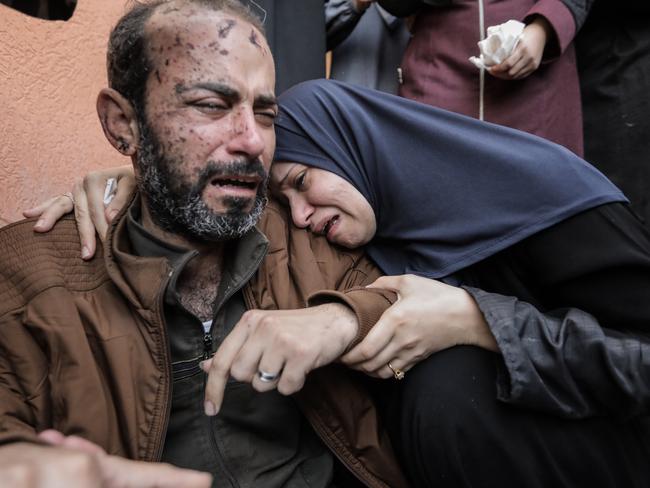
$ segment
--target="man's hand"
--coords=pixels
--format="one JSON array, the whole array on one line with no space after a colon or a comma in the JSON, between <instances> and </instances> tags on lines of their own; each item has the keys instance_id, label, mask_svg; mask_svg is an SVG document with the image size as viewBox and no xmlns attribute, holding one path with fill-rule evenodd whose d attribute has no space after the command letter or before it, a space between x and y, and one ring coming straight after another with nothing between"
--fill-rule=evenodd
<instances>
[{"instance_id":1,"label":"man's hand","mask_svg":"<svg viewBox=\"0 0 650 488\"><path fill-rule=\"evenodd\" d=\"M447 285L438 281L412 275L380 277L370 286L397 291L398 299L382 316L362 342L341 358L343 363L351 367L380 378L390 378L395 374L387 364L405 372L416 364L436 352L457 345L475 345L493 351L499 351L496 342L477 305L471 296L463 289Z\"/></svg>"},{"instance_id":2,"label":"man's hand","mask_svg":"<svg viewBox=\"0 0 650 488\"><path fill-rule=\"evenodd\" d=\"M202 363L203 369L209 374L206 388L205 411L207 415L215 415L221 407L226 384L230 376L241 382L250 383L255 390L262 392L277 388L280 393L288 395L301 389L309 372L338 359L356 336L358 326L356 317L350 308L343 304L333 303L304 309L272 311L253 310L246 312L223 342L211 360ZM278 378L264 381L260 378L261 371Z\"/></svg>"},{"instance_id":3,"label":"man's hand","mask_svg":"<svg viewBox=\"0 0 650 488\"><path fill-rule=\"evenodd\" d=\"M540 65L546 44L553 32L552 28L546 19L538 15L532 22L525 27L522 35L511 55L499 64L488 69L488 72L495 77L506 80L517 80L525 78L534 72Z\"/></svg>"},{"instance_id":4,"label":"man's hand","mask_svg":"<svg viewBox=\"0 0 650 488\"><path fill-rule=\"evenodd\" d=\"M10 444L0 448L0 488L57 488L64 487L87 488L176 488L180 486L190 488L210 488L212 479L209 474L177 468L166 464L140 462L108 455L98 446L78 437L66 437L59 433L54 434L50 431L50 437L54 437L58 434L61 447L49 447L25 443Z\"/></svg>"},{"instance_id":5,"label":"man's hand","mask_svg":"<svg viewBox=\"0 0 650 488\"><path fill-rule=\"evenodd\" d=\"M40 217L34 227L35 232L48 232L64 214L74 211L82 246L81 255L84 260L93 258L96 248L96 232L104 239L109 225L117 213L126 203L128 197L135 185L132 165L124 166L90 173L84 177L83 181L79 181L74 184L70 197L65 194L51 198L34 207L23 212L24 217ZM110 204L104 206L104 192L109 178L115 178L117 182L117 190Z\"/></svg>"}]
</instances>

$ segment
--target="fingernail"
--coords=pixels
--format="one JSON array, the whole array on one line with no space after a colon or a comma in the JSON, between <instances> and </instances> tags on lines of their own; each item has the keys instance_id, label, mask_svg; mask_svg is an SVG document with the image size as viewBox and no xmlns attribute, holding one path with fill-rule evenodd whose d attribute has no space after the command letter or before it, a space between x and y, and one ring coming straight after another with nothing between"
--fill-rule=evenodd
<instances>
[{"instance_id":1,"label":"fingernail","mask_svg":"<svg viewBox=\"0 0 650 488\"><path fill-rule=\"evenodd\" d=\"M83 259L87 259L89 258L91 254L90 251L87 246L83 246L81 254L82 258Z\"/></svg>"},{"instance_id":2,"label":"fingernail","mask_svg":"<svg viewBox=\"0 0 650 488\"><path fill-rule=\"evenodd\" d=\"M207 372L206 369L206 360L202 360L204 361L199 362L199 366L202 371Z\"/></svg>"},{"instance_id":3,"label":"fingernail","mask_svg":"<svg viewBox=\"0 0 650 488\"><path fill-rule=\"evenodd\" d=\"M44 221L42 219L37 221L34 227L37 228L39 228L43 226L44 225Z\"/></svg>"},{"instance_id":4,"label":"fingernail","mask_svg":"<svg viewBox=\"0 0 650 488\"><path fill-rule=\"evenodd\" d=\"M206 415L208 416L212 416L216 415L217 411L215 405L210 401L208 400L204 402L204 410Z\"/></svg>"}]
</instances>

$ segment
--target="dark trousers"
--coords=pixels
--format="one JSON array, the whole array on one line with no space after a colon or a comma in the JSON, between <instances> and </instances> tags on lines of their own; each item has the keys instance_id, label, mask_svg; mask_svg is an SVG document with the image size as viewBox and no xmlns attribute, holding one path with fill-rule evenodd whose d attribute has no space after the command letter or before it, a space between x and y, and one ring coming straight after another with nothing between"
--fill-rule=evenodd
<instances>
[{"instance_id":1,"label":"dark trousers","mask_svg":"<svg viewBox=\"0 0 650 488\"><path fill-rule=\"evenodd\" d=\"M640 418L629 421L615 421L610 418L599 417L582 420L569 420L510 406L496 399L496 361L500 360L498 355L472 346L459 346L438 353L413 368L399 384L387 411L386 421L396 453L406 473L416 488L472 487L499 488L509 487L532 488L584 487L589 488L630 488L650 486L650 439L646 438L650 431L650 419Z\"/></svg>"},{"instance_id":2,"label":"dark trousers","mask_svg":"<svg viewBox=\"0 0 650 488\"><path fill-rule=\"evenodd\" d=\"M576 420L560 418L546 413L516 407L497 400L496 367L501 355L463 345L433 355L409 371L403 381L398 383L386 409L386 422L398 457L415 487L589 487L650 487L650 417L638 417L626 420L605 416ZM462 282L493 292L519 297L544 311L570 306L590 312L609 328L646 333L650 332L650 238L647 231L624 205L611 203L577 215L459 273Z\"/></svg>"}]
</instances>

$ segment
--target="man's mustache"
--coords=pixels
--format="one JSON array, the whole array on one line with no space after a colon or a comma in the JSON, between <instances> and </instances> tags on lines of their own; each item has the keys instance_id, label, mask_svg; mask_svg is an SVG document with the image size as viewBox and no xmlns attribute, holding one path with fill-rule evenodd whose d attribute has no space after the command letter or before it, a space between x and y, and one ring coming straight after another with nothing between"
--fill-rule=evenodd
<instances>
[{"instance_id":1,"label":"man's mustache","mask_svg":"<svg viewBox=\"0 0 650 488\"><path fill-rule=\"evenodd\" d=\"M200 171L198 180L195 188L201 190L207 186L213 179L223 176L231 176L235 175L246 176L258 176L264 185L268 179L268 172L265 168L260 158L250 158L225 162L209 161L204 168Z\"/></svg>"}]
</instances>

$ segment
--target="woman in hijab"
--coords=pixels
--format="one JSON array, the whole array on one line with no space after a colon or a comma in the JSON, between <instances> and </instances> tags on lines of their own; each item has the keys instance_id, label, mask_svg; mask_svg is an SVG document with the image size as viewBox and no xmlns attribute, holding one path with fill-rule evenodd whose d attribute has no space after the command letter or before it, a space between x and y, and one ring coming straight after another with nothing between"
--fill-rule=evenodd
<instances>
[{"instance_id":1,"label":"woman in hijab","mask_svg":"<svg viewBox=\"0 0 650 488\"><path fill-rule=\"evenodd\" d=\"M400 98L324 80L301 84L280 96L281 113L276 123L277 144L271 180L272 191L290 205L294 224L324 235L333 243L348 247L362 246L388 276L374 285L396 290L401 297L361 343L342 359L349 365L379 377L405 377L389 410L394 440L408 474L422 486L460 486L613 486L643 484L639 477L648 448L639 442L641 416L649 414L650 320L650 234L629 210L623 194L594 168L564 148L525 133L485 123ZM638 419L614 425L602 415Z\"/></svg>"},{"instance_id":2,"label":"woman in hijab","mask_svg":"<svg viewBox=\"0 0 650 488\"><path fill-rule=\"evenodd\" d=\"M403 380L379 385L386 402L385 419L404 468L416 486L647 486L648 430L644 418L650 411L650 299L650 236L628 208L625 196L594 168L564 148L522 132L482 122L394 96L323 79L300 84L280 96L281 113L276 123L277 149L270 182L272 191L288 204L295 224L326 236L330 242L347 247L363 246L387 276L374 285L395 290L400 297L360 344L344 355L342 362L373 376Z\"/></svg>"}]
</instances>

